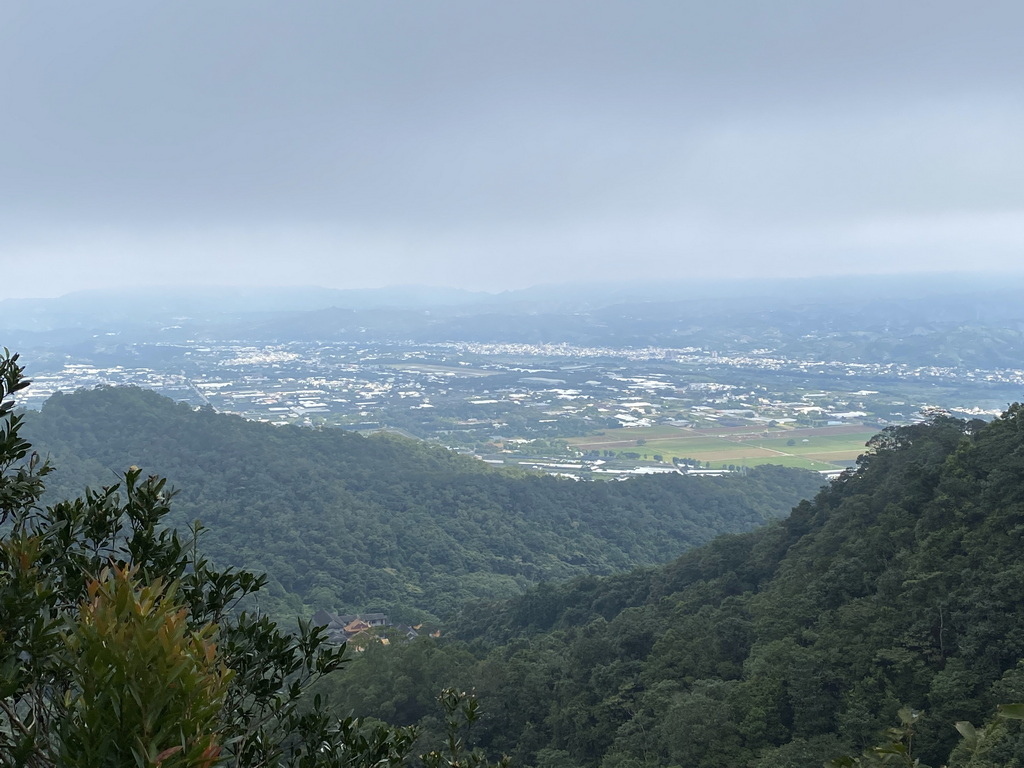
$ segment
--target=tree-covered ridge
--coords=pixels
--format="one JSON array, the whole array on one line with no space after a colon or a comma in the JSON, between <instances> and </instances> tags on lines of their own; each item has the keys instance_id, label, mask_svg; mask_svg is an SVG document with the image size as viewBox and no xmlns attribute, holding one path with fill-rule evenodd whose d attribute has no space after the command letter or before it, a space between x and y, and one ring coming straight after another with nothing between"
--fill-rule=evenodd
<instances>
[{"instance_id":1,"label":"tree-covered ridge","mask_svg":"<svg viewBox=\"0 0 1024 768\"><path fill-rule=\"evenodd\" d=\"M261 605L277 615L311 615L317 608L388 611L394 618L412 620L428 614L451 615L464 599L514 596L540 580L562 580L585 574L605 574L665 561L724 532L745 531L785 514L796 501L814 492L821 482L817 475L774 467L759 468L745 477L713 478L665 476L610 483L581 483L500 470L435 446L386 435L367 437L343 431L276 427L183 406L139 388L109 388L56 396L27 421L27 433L41 454L50 455L57 468L48 484L55 498L70 495L83 486L108 484L120 468L135 465L166 477L180 490L170 521L180 526L199 518L208 530L203 547L214 562L268 573L269 585Z\"/></svg>"},{"instance_id":2,"label":"tree-covered ridge","mask_svg":"<svg viewBox=\"0 0 1024 768\"><path fill-rule=\"evenodd\" d=\"M991 425L936 416L927 423L883 431L857 468L776 523L748 534L721 537L666 566L605 578L584 578L562 586L544 585L512 600L466 609L459 628L462 644L399 648L388 654L367 653L350 673L346 705L396 711L409 719L426 705L406 688L396 693L396 680L432 680L430 670L442 670L477 690L493 718L480 735L494 750L510 752L522 763L550 766L656 766L780 768L815 765L876 743L904 705L926 713L915 718L915 751L924 764L984 768L1024 765L1024 738L1016 721L998 724L979 754L971 754L953 726L956 721L985 722L1000 704L1024 699L1024 407L1015 406Z\"/></svg>"},{"instance_id":3,"label":"tree-covered ridge","mask_svg":"<svg viewBox=\"0 0 1024 768\"><path fill-rule=\"evenodd\" d=\"M276 766L280 768L398 768L402 766L491 768L481 751L469 748L464 734L480 716L475 696L449 689L437 696L444 715L443 738L423 745L428 751L417 756L418 730L330 716L325 698L305 696L311 685L343 666L346 647L329 645L321 629L301 621L296 632L284 632L267 617L238 610L240 601L262 589L266 579L241 570L213 570L197 550L194 528L187 539L165 525L170 496L164 479L131 468L113 485L49 505L40 504L50 466L21 435L25 417L14 410L13 398L27 386L17 355L0 353L0 765L4 768L95 768L102 766L192 768Z\"/></svg>"}]
</instances>

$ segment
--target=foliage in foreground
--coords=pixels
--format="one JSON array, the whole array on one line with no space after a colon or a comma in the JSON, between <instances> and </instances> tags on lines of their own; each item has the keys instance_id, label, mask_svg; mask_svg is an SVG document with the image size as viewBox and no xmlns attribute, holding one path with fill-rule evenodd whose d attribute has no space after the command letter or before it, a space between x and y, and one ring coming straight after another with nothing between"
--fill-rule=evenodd
<instances>
[{"instance_id":1,"label":"foliage in foreground","mask_svg":"<svg viewBox=\"0 0 1024 768\"><path fill-rule=\"evenodd\" d=\"M954 726L962 739L951 755L951 763L958 768L1018 768L1020 761L1014 750L1016 739L1011 738L1007 726L1008 721L1024 721L1024 704L999 705L995 716L982 728L977 728L968 721L958 721ZM914 743L917 722L924 713L904 706L898 713L899 726L886 729L886 739L883 743L867 749L859 756L845 756L829 760L824 768L928 768L915 754Z\"/></svg>"},{"instance_id":2,"label":"foliage in foreground","mask_svg":"<svg viewBox=\"0 0 1024 768\"><path fill-rule=\"evenodd\" d=\"M125 472L122 483L45 507L39 504L49 466L39 460L20 433L22 421L10 397L27 385L16 357L0 356L0 766L92 768L103 766L159 766L163 768L289 766L399 766L413 761L416 730L329 716L324 700L304 701L308 685L343 666L344 647L326 646L318 629L303 625L297 634L284 633L266 616L232 613L239 600L260 590L265 580L243 571L215 571L195 550L196 529L187 540L161 525L169 510L170 493L161 477L144 478L136 466ZM476 714L475 701L451 691L443 697L451 728L446 748L423 756L426 765L481 766L483 758L465 746L458 732L462 721Z\"/></svg>"}]
</instances>

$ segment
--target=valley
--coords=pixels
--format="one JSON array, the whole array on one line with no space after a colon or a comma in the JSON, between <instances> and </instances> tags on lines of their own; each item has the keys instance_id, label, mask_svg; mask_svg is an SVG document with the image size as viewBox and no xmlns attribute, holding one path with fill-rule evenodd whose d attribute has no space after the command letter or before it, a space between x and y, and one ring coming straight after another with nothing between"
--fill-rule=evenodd
<instances>
[{"instance_id":1,"label":"valley","mask_svg":"<svg viewBox=\"0 0 1024 768\"><path fill-rule=\"evenodd\" d=\"M114 336L95 341L90 352L56 360L47 355L29 368L34 381L23 402L37 409L51 394L106 385L140 385L182 402L269 423L341 428L363 432L389 430L466 451L486 460L582 477L673 469L673 458L690 458L716 470L770 463L834 473L852 464L871 435L889 424L909 423L932 407L967 416L993 416L1013 400L1024 386L1024 368L985 369L809 361L763 350L756 354L725 354L709 349L580 347L569 344L528 345L460 343L341 342L229 343L206 341L120 343Z\"/></svg>"}]
</instances>

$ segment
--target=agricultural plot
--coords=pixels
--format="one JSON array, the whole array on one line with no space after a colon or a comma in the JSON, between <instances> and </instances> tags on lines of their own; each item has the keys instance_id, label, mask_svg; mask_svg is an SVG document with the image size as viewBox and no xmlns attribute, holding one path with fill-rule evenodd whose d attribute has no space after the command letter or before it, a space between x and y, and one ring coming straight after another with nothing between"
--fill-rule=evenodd
<instances>
[{"instance_id":1,"label":"agricultural plot","mask_svg":"<svg viewBox=\"0 0 1024 768\"><path fill-rule=\"evenodd\" d=\"M876 432L853 425L821 428L755 430L750 428L712 429L697 430L666 426L608 431L603 435L569 439L570 446L582 451L634 452L651 458L655 455L662 455L669 462L672 457L689 458L708 463L714 468L771 464L819 470L837 469L848 465L865 451L865 444Z\"/></svg>"},{"instance_id":2,"label":"agricultural plot","mask_svg":"<svg viewBox=\"0 0 1024 768\"><path fill-rule=\"evenodd\" d=\"M386 363L383 367L404 371L426 374L450 375L466 377L485 377L497 375L498 371L486 370L471 367L421 363Z\"/></svg>"}]
</instances>

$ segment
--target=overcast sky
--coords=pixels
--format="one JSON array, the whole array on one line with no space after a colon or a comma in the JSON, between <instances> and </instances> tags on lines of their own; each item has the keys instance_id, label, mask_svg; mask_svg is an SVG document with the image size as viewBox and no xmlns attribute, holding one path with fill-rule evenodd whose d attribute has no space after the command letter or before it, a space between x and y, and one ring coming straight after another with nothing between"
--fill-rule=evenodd
<instances>
[{"instance_id":1,"label":"overcast sky","mask_svg":"<svg viewBox=\"0 0 1024 768\"><path fill-rule=\"evenodd\" d=\"M1024 2L865 1L509 0L214 0L0 3L0 297L56 295L83 287L162 284L315 284L338 288L420 283L496 290L577 279L840 274L905 271L1024 270Z\"/></svg>"}]
</instances>

